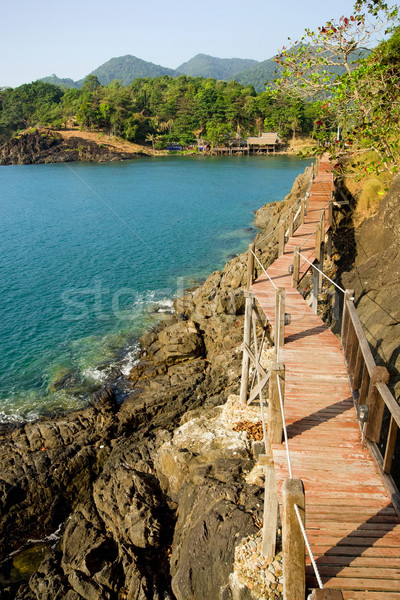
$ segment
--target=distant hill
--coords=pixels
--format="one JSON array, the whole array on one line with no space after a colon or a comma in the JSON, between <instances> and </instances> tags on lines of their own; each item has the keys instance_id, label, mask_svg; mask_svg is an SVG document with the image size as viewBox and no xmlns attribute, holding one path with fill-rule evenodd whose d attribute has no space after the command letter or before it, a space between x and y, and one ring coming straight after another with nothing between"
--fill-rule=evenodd
<instances>
[{"instance_id":1,"label":"distant hill","mask_svg":"<svg viewBox=\"0 0 400 600\"><path fill-rule=\"evenodd\" d=\"M125 56L113 58L108 61L89 74L97 76L99 81L103 85L107 85L116 78L125 86L129 85L135 79L143 77L148 77L152 78L164 75L168 75L172 77L177 77L177 71L137 58L131 55L125 55ZM84 78L76 83L83 84Z\"/></svg>"},{"instance_id":2,"label":"distant hill","mask_svg":"<svg viewBox=\"0 0 400 600\"><path fill-rule=\"evenodd\" d=\"M250 59L242 59L238 58L224 59L214 57L204 54L197 54L196 56L179 66L175 71L189 76L211 78L229 81L234 79L234 74L240 72L250 69L258 64L258 61Z\"/></svg>"},{"instance_id":3,"label":"distant hill","mask_svg":"<svg viewBox=\"0 0 400 600\"><path fill-rule=\"evenodd\" d=\"M97 76L101 84L106 85L115 79L119 79L124 86L129 85L134 79L144 77L152 78L164 75L175 77L184 74L189 76L211 78L228 81L235 80L244 85L252 84L258 92L264 91L266 82L272 82L276 76L277 65L271 58L261 62L250 59L233 58L229 59L223 59L203 54L198 54L174 70L128 55L110 59L89 74ZM75 87L81 88L85 78L76 82L68 78L59 78L55 74L41 79L43 81L70 88ZM352 59L362 58L370 51L363 49L353 54ZM332 70L340 73L342 69Z\"/></svg>"},{"instance_id":4,"label":"distant hill","mask_svg":"<svg viewBox=\"0 0 400 600\"><path fill-rule=\"evenodd\" d=\"M81 87L81 85L69 78L60 78L54 74L53 75L42 78L41 81L48 83L57 85L61 87L73 88L76 87Z\"/></svg>"},{"instance_id":5,"label":"distant hill","mask_svg":"<svg viewBox=\"0 0 400 600\"><path fill-rule=\"evenodd\" d=\"M252 84L257 92L265 91L266 82L271 82L275 79L277 75L275 72L277 68L277 64L271 58L257 64L251 68L234 74L233 79L244 85Z\"/></svg>"}]
</instances>

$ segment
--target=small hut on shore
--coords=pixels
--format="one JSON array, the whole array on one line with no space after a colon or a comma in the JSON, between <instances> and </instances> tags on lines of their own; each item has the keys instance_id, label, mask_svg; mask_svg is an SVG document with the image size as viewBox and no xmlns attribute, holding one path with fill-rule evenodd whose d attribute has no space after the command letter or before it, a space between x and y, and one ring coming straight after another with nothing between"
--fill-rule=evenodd
<instances>
[{"instance_id":1,"label":"small hut on shore","mask_svg":"<svg viewBox=\"0 0 400 600\"><path fill-rule=\"evenodd\" d=\"M247 143L248 149L250 153L254 152L261 153L275 152L281 149L283 143L276 132L263 132L260 137L251 137L247 138Z\"/></svg>"}]
</instances>

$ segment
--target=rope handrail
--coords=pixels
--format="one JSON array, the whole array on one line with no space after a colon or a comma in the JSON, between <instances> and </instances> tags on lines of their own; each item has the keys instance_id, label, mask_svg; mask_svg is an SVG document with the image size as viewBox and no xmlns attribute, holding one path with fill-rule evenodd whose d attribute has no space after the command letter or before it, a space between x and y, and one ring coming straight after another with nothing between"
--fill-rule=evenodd
<instances>
[{"instance_id":1,"label":"rope handrail","mask_svg":"<svg viewBox=\"0 0 400 600\"><path fill-rule=\"evenodd\" d=\"M303 241L300 247L301 249L307 241L315 234L319 226L320 225L318 225L315 230L313 230L311 234Z\"/></svg>"},{"instance_id":2,"label":"rope handrail","mask_svg":"<svg viewBox=\"0 0 400 600\"><path fill-rule=\"evenodd\" d=\"M316 577L318 584L320 589L324 589L324 588L314 556L310 546L306 531L301 517L299 507L294 503L294 508L298 519L300 528L307 548Z\"/></svg>"},{"instance_id":3,"label":"rope handrail","mask_svg":"<svg viewBox=\"0 0 400 600\"><path fill-rule=\"evenodd\" d=\"M262 394L261 380L260 373L259 364L260 360L260 356L258 352L258 348L255 319L253 317L253 332L254 338L255 350L256 364L255 362L257 376L257 380L259 391L259 398L261 418L262 423L263 437L265 452L267 452L267 438L265 418L264 411L264 406Z\"/></svg>"},{"instance_id":4,"label":"rope handrail","mask_svg":"<svg viewBox=\"0 0 400 600\"><path fill-rule=\"evenodd\" d=\"M268 278L272 284L276 291L278 289L276 285L271 278L256 255L253 251L254 250L250 250L256 260L262 269L265 275L267 275Z\"/></svg>"},{"instance_id":5,"label":"rope handrail","mask_svg":"<svg viewBox=\"0 0 400 600\"><path fill-rule=\"evenodd\" d=\"M279 228L281 224L285 222L287 217L296 205L300 202L301 202L301 199L298 199L295 204L282 215L280 215L279 221L277 227L274 228L269 232L261 237L257 242L258 243L259 243L264 240L271 236L272 234L277 233Z\"/></svg>"},{"instance_id":6,"label":"rope handrail","mask_svg":"<svg viewBox=\"0 0 400 600\"><path fill-rule=\"evenodd\" d=\"M257 244L271 236L272 234L276 234L278 230L278 228L275 228L271 230L271 231L264 235L258 240L257 239Z\"/></svg>"},{"instance_id":7,"label":"rope handrail","mask_svg":"<svg viewBox=\"0 0 400 600\"><path fill-rule=\"evenodd\" d=\"M293 473L291 461L290 452L288 441L288 437L286 424L284 412L284 407L281 388L280 383L279 377L277 374L277 380L279 397L282 416L283 429L286 448L287 459L290 478L293 478Z\"/></svg>"},{"instance_id":8,"label":"rope handrail","mask_svg":"<svg viewBox=\"0 0 400 600\"><path fill-rule=\"evenodd\" d=\"M295 222L299 215L301 210L301 204L302 200L306 200L309 195L310 188L311 188L314 177L312 172L304 198L299 197L293 205L284 213L280 217L279 223L285 222L287 217L294 208L294 207L299 206L299 208L296 213L293 220ZM276 227L261 237L257 242L258 244L262 241L266 239L278 231L278 227Z\"/></svg>"},{"instance_id":9,"label":"rope handrail","mask_svg":"<svg viewBox=\"0 0 400 600\"><path fill-rule=\"evenodd\" d=\"M275 341L275 342L277 361L279 363L280 342L280 335L281 315L281 297L279 294L278 299L279 297L278 304L278 318L277 331L277 335Z\"/></svg>"},{"instance_id":10,"label":"rope handrail","mask_svg":"<svg viewBox=\"0 0 400 600\"><path fill-rule=\"evenodd\" d=\"M290 454L290 450L288 441L288 437L286 423L284 411L284 407L281 388L280 383L279 376L280 375L276 374L277 380L282 420L288 466L289 473L289 477L293 480L293 472ZM301 517L298 506L294 504L294 507L299 523L308 553L310 557L311 561L318 583L320 589L324 588L319 572L304 526Z\"/></svg>"},{"instance_id":11,"label":"rope handrail","mask_svg":"<svg viewBox=\"0 0 400 600\"><path fill-rule=\"evenodd\" d=\"M316 270L321 274L327 279L336 287L343 293L345 293L345 290L330 278L322 271L317 267L303 255L299 252L296 253L301 257Z\"/></svg>"}]
</instances>

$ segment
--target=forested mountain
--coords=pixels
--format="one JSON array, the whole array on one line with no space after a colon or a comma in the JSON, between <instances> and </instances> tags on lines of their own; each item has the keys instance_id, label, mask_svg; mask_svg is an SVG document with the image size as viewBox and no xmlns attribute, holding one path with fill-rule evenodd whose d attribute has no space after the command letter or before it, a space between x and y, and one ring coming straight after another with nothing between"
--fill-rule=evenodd
<instances>
[{"instance_id":1,"label":"forested mountain","mask_svg":"<svg viewBox=\"0 0 400 600\"><path fill-rule=\"evenodd\" d=\"M173 77L178 77L183 74L195 77L211 78L228 82L233 80L245 85L252 85L257 92L262 92L267 84L272 82L276 78L277 63L271 58L261 62L250 59L233 58L229 59L223 59L203 54L198 54L174 70L143 60L131 55L113 58L100 66L88 75L96 75L101 85L106 85L117 79L125 86L131 84L135 79L148 77L152 78L167 75ZM39 80L41 81L69 88L75 87L81 89L85 78L75 82L69 78L59 78L54 74ZM364 50L352 56L352 60L363 58L368 51Z\"/></svg>"},{"instance_id":2,"label":"forested mountain","mask_svg":"<svg viewBox=\"0 0 400 600\"><path fill-rule=\"evenodd\" d=\"M48 83L63 87L70 88L82 87L81 86L81 85L69 78L61 78L54 74L53 75L42 78L39 80L45 83Z\"/></svg>"},{"instance_id":3,"label":"forested mountain","mask_svg":"<svg viewBox=\"0 0 400 600\"><path fill-rule=\"evenodd\" d=\"M244 85L253 85L256 91L260 92L264 90L266 86L266 84L273 81L276 75L277 65L272 58L258 63L253 66L253 67L237 72L233 75L233 79Z\"/></svg>"},{"instance_id":4,"label":"forested mountain","mask_svg":"<svg viewBox=\"0 0 400 600\"><path fill-rule=\"evenodd\" d=\"M129 85L135 78L148 77L152 78L166 75L177 77L182 74L197 77L202 77L228 81L238 80L235 74L240 73L241 81L254 85L259 92L266 88L260 82L265 80L264 75L257 75L253 82L251 74L252 70L260 64L264 64L251 59L234 58L230 59L223 59L203 54L199 54L181 65L176 69L171 69L143 60L131 55L113 58L100 66L89 74L96 76L102 85L106 85L117 78L123 85ZM59 78L54 74L40 80L60 86L81 88L85 78L77 81L67 78ZM245 74L248 70L250 74L246 80Z\"/></svg>"},{"instance_id":5,"label":"forested mountain","mask_svg":"<svg viewBox=\"0 0 400 600\"><path fill-rule=\"evenodd\" d=\"M144 77L148 77L152 78L167 75L174 77L178 75L177 71L143 60L131 55L125 55L125 56L113 58L100 66L89 74L96 76L102 85L106 85L115 79L119 80L125 86L131 84L133 80ZM77 82L79 88L83 83L85 78Z\"/></svg>"},{"instance_id":6,"label":"forested mountain","mask_svg":"<svg viewBox=\"0 0 400 600\"><path fill-rule=\"evenodd\" d=\"M204 54L197 54L196 56L179 66L176 71L180 73L196 77L210 77L219 80L229 81L235 78L236 73L249 70L257 65L258 61L250 59L233 58L229 59L223 59L214 57Z\"/></svg>"}]
</instances>

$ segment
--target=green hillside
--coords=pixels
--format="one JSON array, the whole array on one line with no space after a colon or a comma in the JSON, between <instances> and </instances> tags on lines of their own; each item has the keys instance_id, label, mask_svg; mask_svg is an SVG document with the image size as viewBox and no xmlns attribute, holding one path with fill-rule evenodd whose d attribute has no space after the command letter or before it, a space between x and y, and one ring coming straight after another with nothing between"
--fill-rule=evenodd
<instances>
[{"instance_id":1,"label":"green hillside","mask_svg":"<svg viewBox=\"0 0 400 600\"><path fill-rule=\"evenodd\" d=\"M59 78L57 75L53 74L53 75L45 77L40 79L41 82L53 84L62 87L71 88L82 87L76 82L69 78Z\"/></svg>"},{"instance_id":2,"label":"green hillside","mask_svg":"<svg viewBox=\"0 0 400 600\"><path fill-rule=\"evenodd\" d=\"M168 75L173 77L177 76L176 71L138 58L130 55L120 57L116 57L111 59L90 73L90 75L96 75L101 85L106 85L117 79L124 85L128 85L135 79L144 77L148 77L152 78L164 75ZM79 85L83 84L84 79L77 82Z\"/></svg>"},{"instance_id":3,"label":"green hillside","mask_svg":"<svg viewBox=\"0 0 400 600\"><path fill-rule=\"evenodd\" d=\"M277 65L271 58L257 64L251 68L234 74L233 79L244 85L252 84L258 93L264 90L266 83L272 82L276 76Z\"/></svg>"},{"instance_id":4,"label":"green hillside","mask_svg":"<svg viewBox=\"0 0 400 600\"><path fill-rule=\"evenodd\" d=\"M258 62L254 60L237 58L223 59L203 54L197 54L196 56L179 66L175 71L187 75L197 77L213 78L217 80L224 80L228 81L235 79L234 74L240 72L250 69L256 66Z\"/></svg>"}]
</instances>

